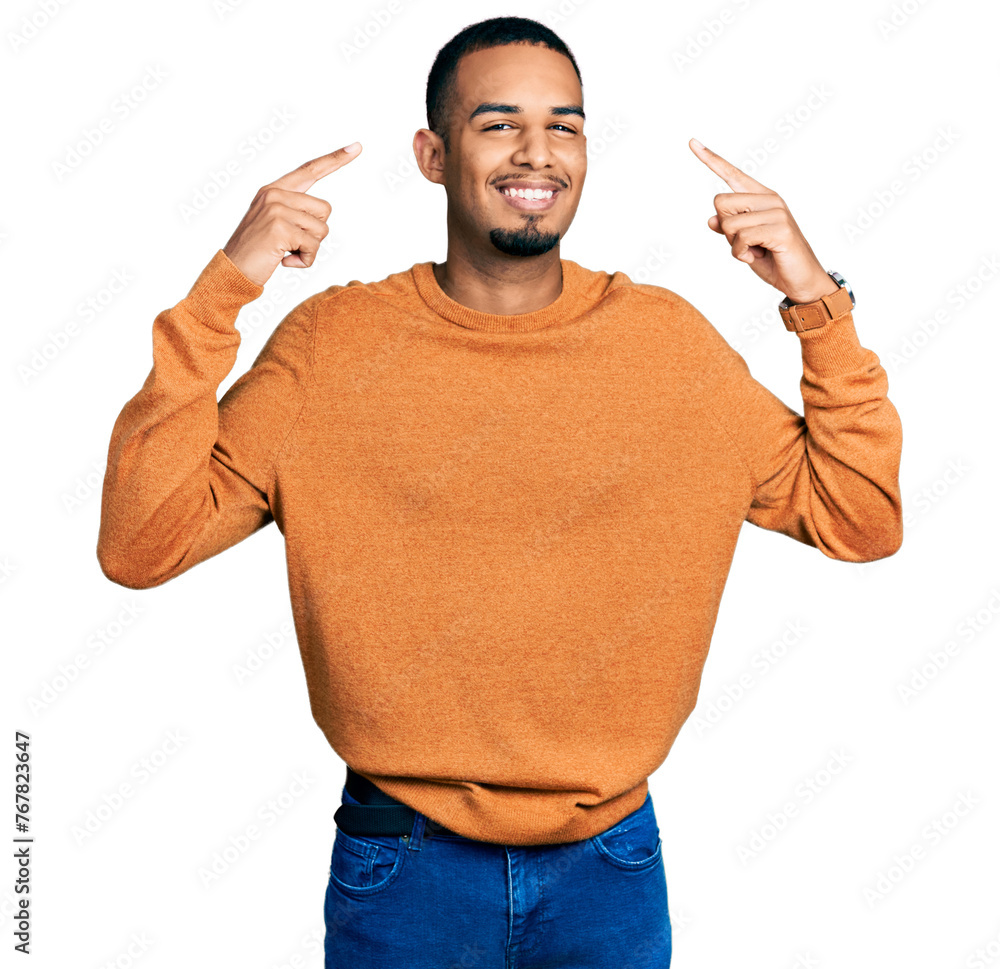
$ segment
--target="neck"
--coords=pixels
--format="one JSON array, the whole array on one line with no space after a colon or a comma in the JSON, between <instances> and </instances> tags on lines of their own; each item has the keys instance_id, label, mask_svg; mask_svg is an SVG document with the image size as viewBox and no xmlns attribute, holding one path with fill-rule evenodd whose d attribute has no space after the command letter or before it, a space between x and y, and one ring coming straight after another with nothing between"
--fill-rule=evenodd
<instances>
[{"instance_id":1,"label":"neck","mask_svg":"<svg viewBox=\"0 0 1000 969\"><path fill-rule=\"evenodd\" d=\"M444 263L433 265L434 274L441 289L453 300L467 307L481 312L502 315L524 314L539 310L555 301L562 292L562 271L558 245L540 256L522 257L508 256L498 252L496 259L476 260L466 251L457 251L449 242L448 257Z\"/></svg>"}]
</instances>

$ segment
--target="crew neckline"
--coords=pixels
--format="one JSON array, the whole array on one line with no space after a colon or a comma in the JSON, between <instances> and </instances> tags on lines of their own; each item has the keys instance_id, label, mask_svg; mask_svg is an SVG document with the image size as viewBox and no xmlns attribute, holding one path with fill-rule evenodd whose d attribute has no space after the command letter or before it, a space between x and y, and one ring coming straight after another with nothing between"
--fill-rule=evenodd
<instances>
[{"instance_id":1,"label":"crew neckline","mask_svg":"<svg viewBox=\"0 0 1000 969\"><path fill-rule=\"evenodd\" d=\"M561 258L562 288L559 296L551 303L533 312L518 314L492 314L476 310L455 301L445 293L438 282L433 270L434 260L415 264L412 268L414 283L419 294L426 304L440 317L466 328L493 333L522 333L541 329L554 323L567 321L576 305L580 287L579 266L571 260Z\"/></svg>"}]
</instances>

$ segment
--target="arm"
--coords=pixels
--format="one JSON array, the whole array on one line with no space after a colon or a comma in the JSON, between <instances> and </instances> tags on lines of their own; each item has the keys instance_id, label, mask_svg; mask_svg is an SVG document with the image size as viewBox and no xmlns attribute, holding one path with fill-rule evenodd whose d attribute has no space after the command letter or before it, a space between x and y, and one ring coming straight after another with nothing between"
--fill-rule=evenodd
<instances>
[{"instance_id":1,"label":"arm","mask_svg":"<svg viewBox=\"0 0 1000 969\"><path fill-rule=\"evenodd\" d=\"M898 479L902 437L899 415L887 397L887 376L875 353L861 346L849 311L817 328L800 332L803 367L801 384L804 418L790 409L752 378L744 361L717 333L719 366L724 417L749 468L755 490L746 520L820 548L828 557L866 562L893 554L902 545L902 518ZM716 212L708 221L709 228L727 238L733 257L747 263L755 274L795 303L810 303L830 293L831 281L781 197L693 138L689 144L698 158L734 190L714 196Z\"/></svg>"},{"instance_id":2,"label":"arm","mask_svg":"<svg viewBox=\"0 0 1000 969\"><path fill-rule=\"evenodd\" d=\"M220 249L210 261L185 299L158 315L153 325L153 366L140 391L122 408L112 431L104 483L97 555L102 571L110 580L132 589L157 586L240 541L272 521L269 503L276 458L302 407L310 375L316 296L302 303L285 317L268 340L250 371L236 381L220 403L215 400L218 386L235 364L240 337L234 323L241 307L261 294L263 287L247 279Z\"/></svg>"},{"instance_id":3,"label":"arm","mask_svg":"<svg viewBox=\"0 0 1000 969\"><path fill-rule=\"evenodd\" d=\"M903 435L899 415L887 395L888 377L876 354L860 345L850 312L818 328L796 334L801 342L803 373L800 383L804 416L794 411L752 377L744 359L712 328L717 352L712 356L713 380L712 400L725 405L715 410L747 466L755 488L747 518L754 525L782 533L817 548L831 558L857 562L874 560L894 554L902 543L902 508L898 479Z\"/></svg>"},{"instance_id":4,"label":"arm","mask_svg":"<svg viewBox=\"0 0 1000 969\"><path fill-rule=\"evenodd\" d=\"M305 193L314 183L357 157L361 145L357 143L308 161L260 190L225 248L217 251L184 300L157 316L153 326L153 368L139 392L124 406L113 428L104 483L97 557L106 577L129 588L146 588L163 583L238 542L273 520L271 512L278 455L303 408L311 376L317 305L327 293L318 293L291 311L271 335L251 369L236 381L220 403L215 402L218 386L234 365L240 338L234 322L242 306L258 296L278 264L302 269L313 265L320 242L329 232L330 203Z\"/></svg>"}]
</instances>

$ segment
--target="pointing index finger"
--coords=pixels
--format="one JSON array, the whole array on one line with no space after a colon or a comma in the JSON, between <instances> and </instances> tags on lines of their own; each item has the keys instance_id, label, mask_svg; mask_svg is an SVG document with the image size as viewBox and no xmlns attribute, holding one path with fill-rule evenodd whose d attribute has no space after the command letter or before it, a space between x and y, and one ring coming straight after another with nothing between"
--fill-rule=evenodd
<instances>
[{"instance_id":1,"label":"pointing index finger","mask_svg":"<svg viewBox=\"0 0 1000 969\"><path fill-rule=\"evenodd\" d=\"M697 139L691 138L689 144L695 154L703 163L724 180L734 192L762 193L770 193L770 190L721 156L706 147Z\"/></svg>"},{"instance_id":2,"label":"pointing index finger","mask_svg":"<svg viewBox=\"0 0 1000 969\"><path fill-rule=\"evenodd\" d=\"M359 154L361 149L360 143L354 142L353 144L310 160L271 183L275 187L300 192L307 192L316 181L344 166Z\"/></svg>"}]
</instances>

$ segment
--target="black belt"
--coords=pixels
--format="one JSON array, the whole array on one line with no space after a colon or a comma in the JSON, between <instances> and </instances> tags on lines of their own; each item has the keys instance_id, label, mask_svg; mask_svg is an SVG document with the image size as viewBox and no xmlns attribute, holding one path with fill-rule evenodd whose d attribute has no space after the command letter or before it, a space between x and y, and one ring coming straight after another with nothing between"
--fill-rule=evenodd
<instances>
[{"instance_id":1,"label":"black belt","mask_svg":"<svg viewBox=\"0 0 1000 969\"><path fill-rule=\"evenodd\" d=\"M355 772L348 765L346 785L347 792L361 803L355 804L344 803L339 806L334 815L335 824L349 834L361 836L409 835L412 831L416 813L414 809L383 792L366 778ZM442 835L461 836L428 817L425 826L425 836Z\"/></svg>"}]
</instances>

